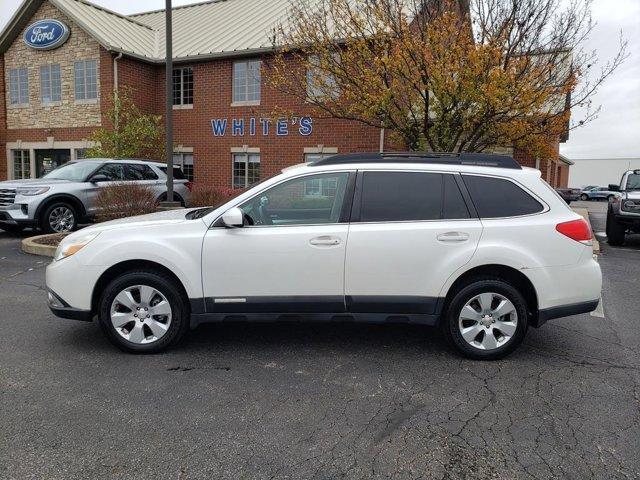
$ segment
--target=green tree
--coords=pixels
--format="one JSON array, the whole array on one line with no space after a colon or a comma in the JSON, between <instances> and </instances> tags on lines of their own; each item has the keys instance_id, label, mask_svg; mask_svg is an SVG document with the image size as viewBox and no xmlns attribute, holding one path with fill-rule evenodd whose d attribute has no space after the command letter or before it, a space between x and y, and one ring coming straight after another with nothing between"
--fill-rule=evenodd
<instances>
[{"instance_id":1,"label":"green tree","mask_svg":"<svg viewBox=\"0 0 640 480\"><path fill-rule=\"evenodd\" d=\"M158 115L143 114L131 99L131 90L126 87L111 95L111 106L105 115L108 123L92 133L90 139L95 146L87 150L86 156L93 158L137 158L162 159L164 155L163 142L164 129L162 123L162 117Z\"/></svg>"}]
</instances>

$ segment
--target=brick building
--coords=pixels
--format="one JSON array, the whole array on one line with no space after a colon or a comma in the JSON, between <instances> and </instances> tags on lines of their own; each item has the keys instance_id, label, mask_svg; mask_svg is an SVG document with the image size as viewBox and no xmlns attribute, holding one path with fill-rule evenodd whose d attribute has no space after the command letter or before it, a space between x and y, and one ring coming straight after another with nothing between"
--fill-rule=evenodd
<instances>
[{"instance_id":1,"label":"brick building","mask_svg":"<svg viewBox=\"0 0 640 480\"><path fill-rule=\"evenodd\" d=\"M268 87L260 64L270 53L272 28L285 17L288 0L215 0L210 2L174 8L174 53L173 92L175 160L196 183L226 187L242 187L278 172L284 167L337 152L376 151L390 147L388 135L377 129L349 121L317 118L306 112L309 108ZM36 178L66 161L82 159L91 131L108 123L105 116L113 90L127 87L139 108L146 113L163 114L165 105L164 34L164 10L125 16L81 0L25 0L0 36L0 71L4 80L0 86L0 150L6 151L6 162L0 162L0 179ZM516 158L524 165L540 168L544 176L553 186L566 182L566 175L558 175L562 165L553 160L533 159L515 151ZM287 120L271 119L276 106L301 113L300 117Z\"/></svg>"}]
</instances>

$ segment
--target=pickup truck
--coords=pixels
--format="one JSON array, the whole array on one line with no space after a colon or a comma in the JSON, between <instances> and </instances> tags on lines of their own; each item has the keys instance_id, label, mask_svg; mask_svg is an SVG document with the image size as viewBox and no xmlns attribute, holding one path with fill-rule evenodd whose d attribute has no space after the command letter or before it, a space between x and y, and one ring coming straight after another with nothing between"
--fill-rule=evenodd
<instances>
[{"instance_id":1,"label":"pickup truck","mask_svg":"<svg viewBox=\"0 0 640 480\"><path fill-rule=\"evenodd\" d=\"M611 200L608 207L606 229L608 244L618 246L624 244L626 233L640 233L640 169L626 171L623 175L619 185L613 184L609 184L609 190L617 193Z\"/></svg>"}]
</instances>

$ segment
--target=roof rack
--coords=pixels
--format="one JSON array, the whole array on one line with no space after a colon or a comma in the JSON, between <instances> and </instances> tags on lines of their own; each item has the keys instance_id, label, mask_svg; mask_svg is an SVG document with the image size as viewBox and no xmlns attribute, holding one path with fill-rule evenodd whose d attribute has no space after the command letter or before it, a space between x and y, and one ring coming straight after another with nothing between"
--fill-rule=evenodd
<instances>
[{"instance_id":1,"label":"roof rack","mask_svg":"<svg viewBox=\"0 0 640 480\"><path fill-rule=\"evenodd\" d=\"M405 152L375 153L375 152L370 153L340 154L328 157L309 164L311 166L321 166L360 163L410 163L433 164L466 165L515 169L521 169L521 166L510 156L506 155L475 153L459 153Z\"/></svg>"}]
</instances>

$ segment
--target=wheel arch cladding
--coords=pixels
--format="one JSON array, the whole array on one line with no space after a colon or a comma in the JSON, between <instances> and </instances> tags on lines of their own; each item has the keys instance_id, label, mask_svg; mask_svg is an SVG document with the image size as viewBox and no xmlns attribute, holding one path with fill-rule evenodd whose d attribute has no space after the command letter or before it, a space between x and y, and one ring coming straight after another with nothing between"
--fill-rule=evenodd
<instances>
[{"instance_id":1,"label":"wheel arch cladding","mask_svg":"<svg viewBox=\"0 0 640 480\"><path fill-rule=\"evenodd\" d=\"M69 194L56 194L44 200L37 208L34 218L38 219L48 207L57 202L62 202L71 204L76 211L79 217L76 221L77 221L86 216L86 211L84 205L81 200L74 196Z\"/></svg>"},{"instance_id":2,"label":"wheel arch cladding","mask_svg":"<svg viewBox=\"0 0 640 480\"><path fill-rule=\"evenodd\" d=\"M185 305L189 308L189 298L182 282L170 269L160 264L146 260L129 260L115 264L102 273L95 285L93 290L91 303L92 312L97 312L99 299L101 294L110 282L119 276L129 272L140 271L148 271L160 273L169 277L173 280L180 290L182 296L185 301Z\"/></svg>"},{"instance_id":3,"label":"wheel arch cladding","mask_svg":"<svg viewBox=\"0 0 640 480\"><path fill-rule=\"evenodd\" d=\"M491 278L504 281L510 284L520 292L525 299L529 316L529 323L531 326L538 327L538 300L535 288L527 276L513 267L496 264L490 264L475 267L461 274L453 283L446 294L442 311L445 312L448 307L449 303L456 293L470 283L477 279L484 278Z\"/></svg>"}]
</instances>

